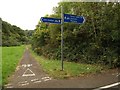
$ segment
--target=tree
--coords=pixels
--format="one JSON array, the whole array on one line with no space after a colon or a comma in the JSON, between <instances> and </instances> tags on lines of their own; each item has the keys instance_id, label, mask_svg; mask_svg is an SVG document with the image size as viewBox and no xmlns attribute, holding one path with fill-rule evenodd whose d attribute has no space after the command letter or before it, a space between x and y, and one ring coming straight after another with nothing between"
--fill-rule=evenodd
<instances>
[{"instance_id":1,"label":"tree","mask_svg":"<svg viewBox=\"0 0 120 90\"><path fill-rule=\"evenodd\" d=\"M64 13L71 14L79 15L80 16L84 16L86 20L84 24L65 23L64 24L64 60L71 61L86 63L95 63L107 65L111 67L116 67L120 65L120 61L118 60L118 56L120 56L120 51L118 47L120 44L119 45L120 38L118 34L120 33L120 22L119 18L120 14L120 4L118 3L109 3L103 2L99 3L95 2L82 2L78 3L74 2L63 2L59 3L58 7L54 7L54 14L47 16L50 17L60 18L61 12L61 5L62 5L64 9ZM35 32L33 36L33 44L34 42L33 48L36 52L40 52L40 54L50 58L53 58L60 59L60 51L61 49L60 44L61 39L60 36L61 36L60 31L60 25L48 24L40 22L39 22L36 28Z\"/></svg>"},{"instance_id":2,"label":"tree","mask_svg":"<svg viewBox=\"0 0 120 90\"><path fill-rule=\"evenodd\" d=\"M2 46L14 46L24 44L27 42L27 36L25 35L25 31L15 25L12 25L7 22L3 21L2 22Z\"/></svg>"}]
</instances>

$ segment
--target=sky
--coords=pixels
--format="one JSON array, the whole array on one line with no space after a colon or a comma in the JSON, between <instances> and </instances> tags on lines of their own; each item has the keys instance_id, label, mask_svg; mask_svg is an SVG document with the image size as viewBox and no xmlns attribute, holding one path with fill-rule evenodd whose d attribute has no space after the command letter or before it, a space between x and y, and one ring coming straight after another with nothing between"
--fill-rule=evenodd
<instances>
[{"instance_id":1,"label":"sky","mask_svg":"<svg viewBox=\"0 0 120 90\"><path fill-rule=\"evenodd\" d=\"M53 7L58 6L58 2L62 1L60 0L0 0L0 19L1 17L3 21L7 21L9 23L13 25L15 25L21 28L22 29L26 30L26 29L30 30L34 30L36 25L37 25L41 17L45 16L47 14L52 14L53 12Z\"/></svg>"}]
</instances>

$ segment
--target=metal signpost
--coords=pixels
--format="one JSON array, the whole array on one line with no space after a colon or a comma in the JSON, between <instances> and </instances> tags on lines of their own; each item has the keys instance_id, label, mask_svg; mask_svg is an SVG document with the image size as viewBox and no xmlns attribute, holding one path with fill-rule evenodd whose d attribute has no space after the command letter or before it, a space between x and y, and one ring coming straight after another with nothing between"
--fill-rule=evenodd
<instances>
[{"instance_id":1,"label":"metal signpost","mask_svg":"<svg viewBox=\"0 0 120 90\"><path fill-rule=\"evenodd\" d=\"M62 65L61 70L63 71L64 70L63 59L63 28L64 22L71 22L80 24L85 22L85 18L82 16L73 15L69 14L63 14L63 8L61 5L61 19L54 18L42 17L41 16L41 21L44 22L56 24L61 24L61 67Z\"/></svg>"},{"instance_id":2,"label":"metal signpost","mask_svg":"<svg viewBox=\"0 0 120 90\"><path fill-rule=\"evenodd\" d=\"M64 20L63 11L63 7L61 5L61 66L62 66L61 68L62 72L64 67L63 66L63 26Z\"/></svg>"}]
</instances>

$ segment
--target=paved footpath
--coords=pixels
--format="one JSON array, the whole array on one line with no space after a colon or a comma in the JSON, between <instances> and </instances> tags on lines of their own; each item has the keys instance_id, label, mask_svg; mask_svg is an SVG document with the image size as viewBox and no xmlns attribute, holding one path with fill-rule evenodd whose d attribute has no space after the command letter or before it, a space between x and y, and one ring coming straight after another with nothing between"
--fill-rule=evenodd
<instances>
[{"instance_id":1,"label":"paved footpath","mask_svg":"<svg viewBox=\"0 0 120 90\"><path fill-rule=\"evenodd\" d=\"M34 59L30 53L31 52L27 49L26 49L23 56L21 61L19 63L14 74L15 75L12 75L9 79L9 83L6 85L4 86L7 88L99 88L95 90L100 90L99 87L101 87L109 85L114 84L114 86L112 87L117 88L118 88L118 85L115 85L115 84L119 82L118 79L119 81L118 77L120 76L120 72L119 74L118 69L110 70L102 73L91 75L83 76L75 78L65 79L53 79L53 78L48 76L42 69L38 62Z\"/></svg>"},{"instance_id":2,"label":"paved footpath","mask_svg":"<svg viewBox=\"0 0 120 90\"><path fill-rule=\"evenodd\" d=\"M29 50L27 48L26 51L25 51L21 61L20 61L18 66L17 67L15 72L14 75L13 74L10 78L10 80L9 84L5 85L7 88L29 88L29 86L43 82L50 81L52 78L48 76L48 75L44 73L39 64L35 59L34 61L34 59L31 55Z\"/></svg>"}]
</instances>

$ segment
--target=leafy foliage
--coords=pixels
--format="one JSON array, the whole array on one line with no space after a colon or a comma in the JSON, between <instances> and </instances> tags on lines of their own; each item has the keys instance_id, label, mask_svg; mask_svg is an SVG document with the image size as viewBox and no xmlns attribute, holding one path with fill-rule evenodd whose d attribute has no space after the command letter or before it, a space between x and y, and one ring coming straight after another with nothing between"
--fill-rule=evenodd
<instances>
[{"instance_id":1,"label":"leafy foliage","mask_svg":"<svg viewBox=\"0 0 120 90\"><path fill-rule=\"evenodd\" d=\"M30 44L31 43L32 35L34 32L34 30L24 30L25 35L27 39L26 42L26 44Z\"/></svg>"},{"instance_id":2,"label":"leafy foliage","mask_svg":"<svg viewBox=\"0 0 120 90\"><path fill-rule=\"evenodd\" d=\"M64 13L71 14L79 15L80 16L84 16L86 20L84 24L65 23L64 24L64 46L63 50L64 56L64 60L71 61L86 63L95 63L107 65L111 67L116 67L120 66L120 61L118 60L120 57L120 51L119 47L120 37L119 38L120 30L120 4L118 3L109 3L103 2L99 3L95 2L82 2L78 3L74 2L63 2L59 3L58 7L54 7L54 14L52 15L48 15L48 17L51 17L60 18L60 16L61 4L64 8ZM47 57L50 58L60 59L61 52L61 48L60 44L61 40L60 25L50 24L41 22L40 21L36 27L36 29L34 35L33 34L32 45L33 49L39 54Z\"/></svg>"},{"instance_id":3,"label":"leafy foliage","mask_svg":"<svg viewBox=\"0 0 120 90\"><path fill-rule=\"evenodd\" d=\"M18 46L16 45L26 44L28 42L29 34L27 35L25 32L25 31L18 27L14 25L9 24L8 22L2 21L2 46Z\"/></svg>"}]
</instances>

